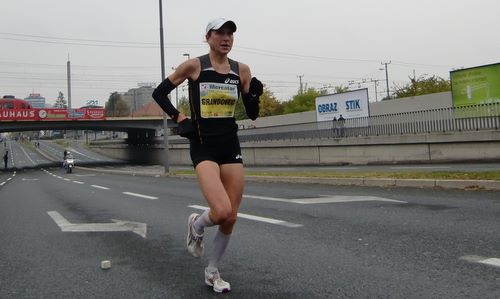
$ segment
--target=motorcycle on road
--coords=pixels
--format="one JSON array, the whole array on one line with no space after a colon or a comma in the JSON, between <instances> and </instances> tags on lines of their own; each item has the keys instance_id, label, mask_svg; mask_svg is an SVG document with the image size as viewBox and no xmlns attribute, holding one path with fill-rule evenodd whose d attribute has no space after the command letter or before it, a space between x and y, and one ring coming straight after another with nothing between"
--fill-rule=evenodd
<instances>
[{"instance_id":1,"label":"motorcycle on road","mask_svg":"<svg viewBox=\"0 0 500 299\"><path fill-rule=\"evenodd\" d=\"M63 166L67 173L72 173L74 166L74 159L72 155L68 153L63 163Z\"/></svg>"}]
</instances>

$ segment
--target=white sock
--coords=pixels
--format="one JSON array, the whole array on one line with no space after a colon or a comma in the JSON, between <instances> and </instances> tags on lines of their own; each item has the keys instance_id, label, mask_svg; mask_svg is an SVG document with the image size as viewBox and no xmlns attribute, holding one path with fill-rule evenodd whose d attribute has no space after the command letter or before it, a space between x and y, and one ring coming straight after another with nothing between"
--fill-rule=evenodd
<instances>
[{"instance_id":1,"label":"white sock","mask_svg":"<svg viewBox=\"0 0 500 299\"><path fill-rule=\"evenodd\" d=\"M210 219L209 214L210 210L205 210L197 219L193 224L193 227L197 235L203 235L204 231L204 228L207 227L213 226L214 224Z\"/></svg>"},{"instance_id":2,"label":"white sock","mask_svg":"<svg viewBox=\"0 0 500 299\"><path fill-rule=\"evenodd\" d=\"M213 243L213 249L210 256L209 261L208 267L207 267L209 271L214 272L213 270L219 269L218 268L218 264L222 257L226 249L230 239L231 235L227 235L218 230L215 236Z\"/></svg>"}]
</instances>

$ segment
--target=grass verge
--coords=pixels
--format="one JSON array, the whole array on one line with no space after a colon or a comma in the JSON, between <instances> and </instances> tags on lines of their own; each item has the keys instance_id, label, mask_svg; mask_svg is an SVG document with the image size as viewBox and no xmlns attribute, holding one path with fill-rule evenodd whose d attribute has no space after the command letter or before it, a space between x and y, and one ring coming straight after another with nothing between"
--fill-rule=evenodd
<instances>
[{"instance_id":1,"label":"grass verge","mask_svg":"<svg viewBox=\"0 0 500 299\"><path fill-rule=\"evenodd\" d=\"M446 180L491 180L500 181L500 171L469 172L433 171L412 171L390 172L368 172L320 171L250 171L245 171L245 175L250 176L264 176L287 177L299 177L322 178L380 178L403 179L423 179ZM190 170L180 170L175 173L182 174L194 174L194 171Z\"/></svg>"}]
</instances>

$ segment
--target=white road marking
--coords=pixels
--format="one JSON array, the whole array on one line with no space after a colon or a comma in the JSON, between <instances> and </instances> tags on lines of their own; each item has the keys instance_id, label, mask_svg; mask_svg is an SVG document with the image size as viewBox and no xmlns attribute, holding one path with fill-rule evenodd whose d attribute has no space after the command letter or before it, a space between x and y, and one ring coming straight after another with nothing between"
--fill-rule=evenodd
<instances>
[{"instance_id":1,"label":"white road marking","mask_svg":"<svg viewBox=\"0 0 500 299\"><path fill-rule=\"evenodd\" d=\"M128 192L122 192L123 194L133 196L147 199L154 200L158 199L158 197L150 196L136 193Z\"/></svg>"},{"instance_id":2,"label":"white road marking","mask_svg":"<svg viewBox=\"0 0 500 299\"><path fill-rule=\"evenodd\" d=\"M139 235L146 239L147 226L145 223L141 223L137 222L120 220L116 219L110 219L114 222L110 223L92 223L74 224L69 222L69 221L56 211L48 211L47 213L60 228L64 232L117 232L130 231Z\"/></svg>"},{"instance_id":3,"label":"white road marking","mask_svg":"<svg viewBox=\"0 0 500 299\"><path fill-rule=\"evenodd\" d=\"M37 181L40 179L36 178L30 179L24 178L22 178L22 181Z\"/></svg>"},{"instance_id":4,"label":"white road marking","mask_svg":"<svg viewBox=\"0 0 500 299\"><path fill-rule=\"evenodd\" d=\"M83 174L77 174L76 176L80 177L84 177L95 176L95 174L87 174L81 175Z\"/></svg>"},{"instance_id":5,"label":"white road marking","mask_svg":"<svg viewBox=\"0 0 500 299\"><path fill-rule=\"evenodd\" d=\"M73 183L80 184L86 184L84 182L78 181L73 181Z\"/></svg>"},{"instance_id":6,"label":"white road marking","mask_svg":"<svg viewBox=\"0 0 500 299\"><path fill-rule=\"evenodd\" d=\"M88 158L92 160L99 161L101 161L101 159L92 157L82 153L73 148L72 149L71 147L70 152L73 152Z\"/></svg>"},{"instance_id":7,"label":"white road marking","mask_svg":"<svg viewBox=\"0 0 500 299\"><path fill-rule=\"evenodd\" d=\"M63 180L67 181L71 181L71 180L67 178L63 178Z\"/></svg>"},{"instance_id":8,"label":"white road marking","mask_svg":"<svg viewBox=\"0 0 500 299\"><path fill-rule=\"evenodd\" d=\"M256 221L268 223L278 225L295 228L297 227L301 227L304 225L300 224L297 224L281 220L276 219L257 216L242 213L238 213L238 217ZM210 208L206 207L197 205L192 205L188 206L188 207L201 210L207 210Z\"/></svg>"},{"instance_id":9,"label":"white road marking","mask_svg":"<svg viewBox=\"0 0 500 299\"><path fill-rule=\"evenodd\" d=\"M291 202L291 199L276 198L272 197L259 196L247 195L243 195L244 198L260 199L265 200L271 201L286 202Z\"/></svg>"},{"instance_id":10,"label":"white road marking","mask_svg":"<svg viewBox=\"0 0 500 299\"><path fill-rule=\"evenodd\" d=\"M36 164L31 158L22 146L20 148L22 151L31 162L33 165L37 165ZM22 162L24 162L23 160Z\"/></svg>"},{"instance_id":11,"label":"white road marking","mask_svg":"<svg viewBox=\"0 0 500 299\"><path fill-rule=\"evenodd\" d=\"M496 267L500 267L500 258L489 258L485 259L478 262L480 263Z\"/></svg>"},{"instance_id":12,"label":"white road marking","mask_svg":"<svg viewBox=\"0 0 500 299\"><path fill-rule=\"evenodd\" d=\"M96 185L91 185L91 187L92 187L105 190L110 190L110 188L102 186Z\"/></svg>"},{"instance_id":13,"label":"white road marking","mask_svg":"<svg viewBox=\"0 0 500 299\"><path fill-rule=\"evenodd\" d=\"M249 198L265 200L291 203L300 204L312 204L335 203L353 202L370 201L379 201L401 203L406 203L405 201L401 201L384 198L372 196L357 196L325 195L323 197L313 198L308 198L290 199L270 197L260 196L247 195L243 195L244 198Z\"/></svg>"},{"instance_id":14,"label":"white road marking","mask_svg":"<svg viewBox=\"0 0 500 299\"><path fill-rule=\"evenodd\" d=\"M483 264L486 265L500 268L500 258L494 258L486 257L471 255L466 255L468 256L463 256L459 258L461 259L470 262Z\"/></svg>"},{"instance_id":15,"label":"white road marking","mask_svg":"<svg viewBox=\"0 0 500 299\"><path fill-rule=\"evenodd\" d=\"M7 183L5 181L1 183L0 182L0 186L2 186Z\"/></svg>"}]
</instances>

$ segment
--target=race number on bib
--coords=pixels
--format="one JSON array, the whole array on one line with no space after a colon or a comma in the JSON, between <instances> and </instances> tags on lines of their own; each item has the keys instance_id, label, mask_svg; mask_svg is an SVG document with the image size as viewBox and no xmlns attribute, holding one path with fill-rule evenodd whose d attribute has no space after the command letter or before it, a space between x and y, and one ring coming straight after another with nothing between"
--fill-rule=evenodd
<instances>
[{"instance_id":1,"label":"race number on bib","mask_svg":"<svg viewBox=\"0 0 500 299\"><path fill-rule=\"evenodd\" d=\"M206 118L212 118L233 117L238 95L237 85L221 83L200 83L200 97L201 117Z\"/></svg>"}]
</instances>

